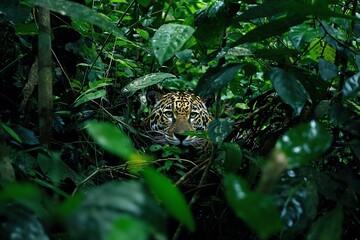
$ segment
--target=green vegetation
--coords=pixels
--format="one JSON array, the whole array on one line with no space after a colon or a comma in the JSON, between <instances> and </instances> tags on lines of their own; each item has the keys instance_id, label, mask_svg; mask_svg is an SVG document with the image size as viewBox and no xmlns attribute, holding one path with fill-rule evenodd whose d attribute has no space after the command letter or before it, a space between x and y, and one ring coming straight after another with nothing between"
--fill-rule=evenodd
<instances>
[{"instance_id":1,"label":"green vegetation","mask_svg":"<svg viewBox=\"0 0 360 240\"><path fill-rule=\"evenodd\" d=\"M357 0L289 0L239 1L87 0L1 0L0 5L0 170L0 239L255 239L356 239L360 225L359 199L360 189L360 43L360 7ZM215 95L215 101L209 110L214 118L207 132L186 132L209 140L213 144L200 156L173 146L153 144L142 132L141 124L151 111L145 96L150 90L168 91L177 90L192 91L204 98Z\"/></svg>"}]
</instances>

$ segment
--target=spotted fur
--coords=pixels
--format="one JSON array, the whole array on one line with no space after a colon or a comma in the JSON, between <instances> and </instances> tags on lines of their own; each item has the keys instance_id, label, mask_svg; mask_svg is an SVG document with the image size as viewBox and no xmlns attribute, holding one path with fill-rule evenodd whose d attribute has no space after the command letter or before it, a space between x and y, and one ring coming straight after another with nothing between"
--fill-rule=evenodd
<instances>
[{"instance_id":1,"label":"spotted fur","mask_svg":"<svg viewBox=\"0 0 360 240\"><path fill-rule=\"evenodd\" d=\"M146 125L147 131L154 141L161 144L168 144L178 146L186 146L184 147L192 146L196 148L202 146L206 141L197 137L182 135L183 132L201 130L205 131L211 119L211 117L208 112L205 104L200 97L188 92L175 91L177 92L171 92L164 95L158 95L155 97L154 106L150 115L146 120Z\"/></svg>"}]
</instances>

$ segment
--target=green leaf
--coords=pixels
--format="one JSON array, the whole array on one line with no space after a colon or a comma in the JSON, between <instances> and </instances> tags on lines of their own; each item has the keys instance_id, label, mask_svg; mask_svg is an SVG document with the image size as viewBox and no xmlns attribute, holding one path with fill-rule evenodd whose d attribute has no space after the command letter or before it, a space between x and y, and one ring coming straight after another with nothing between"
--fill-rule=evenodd
<instances>
[{"instance_id":1,"label":"green leaf","mask_svg":"<svg viewBox=\"0 0 360 240\"><path fill-rule=\"evenodd\" d=\"M285 133L277 142L275 146L275 153L280 154L285 154L285 158L287 159L289 169L301 166L321 156L330 146L332 142L332 137L327 131L325 127L315 121L310 122L301 124L290 130Z\"/></svg>"},{"instance_id":2,"label":"green leaf","mask_svg":"<svg viewBox=\"0 0 360 240\"><path fill-rule=\"evenodd\" d=\"M275 67L270 70L270 79L276 91L282 99L294 109L296 116L300 114L307 100L311 101L309 96L303 85L292 75L279 68Z\"/></svg>"},{"instance_id":3,"label":"green leaf","mask_svg":"<svg viewBox=\"0 0 360 240\"><path fill-rule=\"evenodd\" d=\"M186 226L189 231L194 232L195 228L195 224L194 219L192 213L185 200L185 199L179 190L172 184L170 180L154 170L149 168L144 170L142 174L146 182L154 193L164 206L171 215L180 222Z\"/></svg>"},{"instance_id":4,"label":"green leaf","mask_svg":"<svg viewBox=\"0 0 360 240\"><path fill-rule=\"evenodd\" d=\"M22 140L21 139L15 131L10 128L7 124L3 123L0 122L1 126L5 131L6 132L13 138L14 138L17 142L22 143Z\"/></svg>"},{"instance_id":5,"label":"green leaf","mask_svg":"<svg viewBox=\"0 0 360 240\"><path fill-rule=\"evenodd\" d=\"M219 67L209 68L199 81L195 89L195 93L200 96L204 98L204 97L212 95L215 92L219 90L223 87L229 82L233 79L240 69L241 69L247 64L243 63L245 64L229 64Z\"/></svg>"},{"instance_id":6,"label":"green leaf","mask_svg":"<svg viewBox=\"0 0 360 240\"><path fill-rule=\"evenodd\" d=\"M0 192L0 203L3 204L6 202L13 201L22 205L34 211L38 216L42 217L48 214L42 204L42 199L43 197L39 189L35 185L14 183L15 184L9 184L4 187Z\"/></svg>"},{"instance_id":7,"label":"green leaf","mask_svg":"<svg viewBox=\"0 0 360 240\"><path fill-rule=\"evenodd\" d=\"M321 59L320 57L318 67L319 65L319 70L321 78L325 80L326 81L330 80L338 75L338 69L336 65L323 59L322 57Z\"/></svg>"},{"instance_id":8,"label":"green leaf","mask_svg":"<svg viewBox=\"0 0 360 240\"><path fill-rule=\"evenodd\" d=\"M133 157L136 152L131 141L128 136L121 132L119 128L112 124L104 122L99 122L94 120L94 121L88 121L85 127L90 135L95 141L99 145L106 150L124 159L125 160L129 160Z\"/></svg>"},{"instance_id":9,"label":"green leaf","mask_svg":"<svg viewBox=\"0 0 360 240\"><path fill-rule=\"evenodd\" d=\"M225 29L231 25L232 19L236 14L239 8L239 4L234 4L227 2L217 1L211 5L196 12L194 21L196 29L194 36L201 41L210 48L220 46L221 38L224 34Z\"/></svg>"},{"instance_id":10,"label":"green leaf","mask_svg":"<svg viewBox=\"0 0 360 240\"><path fill-rule=\"evenodd\" d=\"M232 129L232 125L229 120L230 119L224 118L220 119L214 119L214 120L210 122L208 129L208 134L212 143L215 145L220 145L226 138L231 131Z\"/></svg>"},{"instance_id":11,"label":"green leaf","mask_svg":"<svg viewBox=\"0 0 360 240\"><path fill-rule=\"evenodd\" d=\"M242 219L246 224L258 234L260 238L267 238L280 230L282 226L279 213L277 207L273 201L267 196L256 192L251 192L246 182L242 179L232 174L227 174L224 179L225 195L228 202L230 206L238 217Z\"/></svg>"},{"instance_id":12,"label":"green leaf","mask_svg":"<svg viewBox=\"0 0 360 240\"><path fill-rule=\"evenodd\" d=\"M138 78L131 82L122 89L122 94L123 92L126 96L130 96L132 95L138 90L158 83L167 79L176 79L178 78L174 75L169 73L157 72L159 73L152 73Z\"/></svg>"},{"instance_id":13,"label":"green leaf","mask_svg":"<svg viewBox=\"0 0 360 240\"><path fill-rule=\"evenodd\" d=\"M266 24L260 26L248 32L234 43L230 46L235 46L251 42L257 42L266 39L270 37L279 35L289 31L289 28L302 23L302 22L306 20L305 16L299 15L293 15L285 17L277 19L276 19Z\"/></svg>"},{"instance_id":14,"label":"green leaf","mask_svg":"<svg viewBox=\"0 0 360 240\"><path fill-rule=\"evenodd\" d=\"M309 25L305 24L300 24L302 25L295 26L290 29L288 34L290 40L294 47L298 50L302 50L306 43L311 42L314 38L319 37L321 37L321 33L319 29L310 27Z\"/></svg>"},{"instance_id":15,"label":"green leaf","mask_svg":"<svg viewBox=\"0 0 360 240\"><path fill-rule=\"evenodd\" d=\"M138 230L139 224L132 225L124 219L135 219L143 224L141 230L148 229L147 235L147 239L152 239L156 234L161 239L165 239L165 225L166 215L152 196L142 183L138 182L108 182L86 192L84 199L80 204L76 211L67 219L66 224L67 229L70 233L71 239L108 239L118 234L130 234ZM120 225L120 229L116 229Z\"/></svg>"},{"instance_id":16,"label":"green leaf","mask_svg":"<svg viewBox=\"0 0 360 240\"><path fill-rule=\"evenodd\" d=\"M50 0L25 0L25 2L38 6L49 9L50 10L70 17L79 19L84 20L93 24L97 26L106 31L113 33L118 37L123 38L123 34L106 16L95 11L81 4L64 0L58 0L54 1Z\"/></svg>"},{"instance_id":17,"label":"green leaf","mask_svg":"<svg viewBox=\"0 0 360 240\"><path fill-rule=\"evenodd\" d=\"M227 142L221 144L221 148L220 149L225 152L224 167L225 172L235 172L240 168L242 164L243 156L242 152L238 144L233 142Z\"/></svg>"},{"instance_id":18,"label":"green leaf","mask_svg":"<svg viewBox=\"0 0 360 240\"><path fill-rule=\"evenodd\" d=\"M37 158L39 166L43 173L52 181L56 184L58 184L62 181L67 178L74 180L78 179L78 174L74 171L66 164L62 161L60 157L60 153L52 152L51 151L49 156L39 153Z\"/></svg>"},{"instance_id":19,"label":"green leaf","mask_svg":"<svg viewBox=\"0 0 360 240\"><path fill-rule=\"evenodd\" d=\"M94 92L87 92L79 96L75 101L74 107L76 107L80 105L89 101L104 97L106 94L106 90L102 89L101 89Z\"/></svg>"},{"instance_id":20,"label":"green leaf","mask_svg":"<svg viewBox=\"0 0 360 240\"><path fill-rule=\"evenodd\" d=\"M326 240L330 239L335 240L340 240L342 235L342 228L344 216L342 208L338 206L338 207L331 211L327 213L323 216L318 219L312 226L306 238L308 240Z\"/></svg>"},{"instance_id":21,"label":"green leaf","mask_svg":"<svg viewBox=\"0 0 360 240\"><path fill-rule=\"evenodd\" d=\"M109 240L127 240L131 239L142 240L147 240L151 232L151 230L148 225L144 224L142 221L130 216L121 216L120 218L116 220L112 227L106 239Z\"/></svg>"},{"instance_id":22,"label":"green leaf","mask_svg":"<svg viewBox=\"0 0 360 240\"><path fill-rule=\"evenodd\" d=\"M289 239L297 234L301 233L311 225L318 212L319 199L316 184L315 184L311 175L304 171L287 170L286 174L283 174L277 183L273 192L272 197L277 204L280 211L281 218L284 225L282 229L282 233L283 239Z\"/></svg>"},{"instance_id":23,"label":"green leaf","mask_svg":"<svg viewBox=\"0 0 360 240\"><path fill-rule=\"evenodd\" d=\"M177 24L164 24L156 31L154 36L151 42L152 46L155 56L158 60L160 65L161 65L166 61L173 57L176 53L180 51L184 44L189 40L193 33L194 33L195 29L189 26Z\"/></svg>"},{"instance_id":24,"label":"green leaf","mask_svg":"<svg viewBox=\"0 0 360 240\"><path fill-rule=\"evenodd\" d=\"M359 72L354 75L346 80L343 87L343 94L345 98L353 98L357 96L360 90L360 72Z\"/></svg>"}]
</instances>

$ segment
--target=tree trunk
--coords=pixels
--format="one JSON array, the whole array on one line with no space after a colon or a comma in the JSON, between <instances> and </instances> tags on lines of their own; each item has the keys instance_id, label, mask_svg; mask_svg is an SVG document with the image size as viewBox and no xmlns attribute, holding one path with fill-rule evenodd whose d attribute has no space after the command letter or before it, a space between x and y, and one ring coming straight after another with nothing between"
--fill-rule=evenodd
<instances>
[{"instance_id":1,"label":"tree trunk","mask_svg":"<svg viewBox=\"0 0 360 240\"><path fill-rule=\"evenodd\" d=\"M40 141L41 145L45 147L49 147L51 142L52 134L53 105L52 78L52 63L51 40L50 13L50 11L41 7L37 7L37 20L39 28L38 39L38 75L39 79L38 84L38 107L39 121Z\"/></svg>"}]
</instances>

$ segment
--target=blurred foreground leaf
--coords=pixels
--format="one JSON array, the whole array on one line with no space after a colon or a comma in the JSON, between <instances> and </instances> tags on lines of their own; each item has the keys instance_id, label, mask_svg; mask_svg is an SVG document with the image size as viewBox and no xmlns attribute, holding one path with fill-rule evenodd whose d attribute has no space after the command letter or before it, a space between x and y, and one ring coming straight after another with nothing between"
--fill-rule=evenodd
<instances>
[{"instance_id":1,"label":"blurred foreground leaf","mask_svg":"<svg viewBox=\"0 0 360 240\"><path fill-rule=\"evenodd\" d=\"M298 167L307 163L321 156L330 146L332 142L332 136L328 132L324 126L319 123L315 121L312 121L308 123L303 123L288 131L278 140L275 146L274 153L277 154L284 154L289 168L293 168Z\"/></svg>"},{"instance_id":2,"label":"blurred foreground leaf","mask_svg":"<svg viewBox=\"0 0 360 240\"><path fill-rule=\"evenodd\" d=\"M179 190L170 182L171 181L159 173L152 169L144 169L143 176L145 180L154 193L172 216L183 224L187 227L189 231L194 232L195 228L195 224L194 219L192 213L187 204L183 196Z\"/></svg>"},{"instance_id":3,"label":"blurred foreground leaf","mask_svg":"<svg viewBox=\"0 0 360 240\"><path fill-rule=\"evenodd\" d=\"M263 194L256 192L251 192L246 182L242 179L232 174L227 174L224 179L225 194L228 202L231 207L238 217L242 219L246 224L258 234L260 238L267 238L277 232L281 229L282 225L280 218L280 214L275 203L267 196Z\"/></svg>"}]
</instances>

